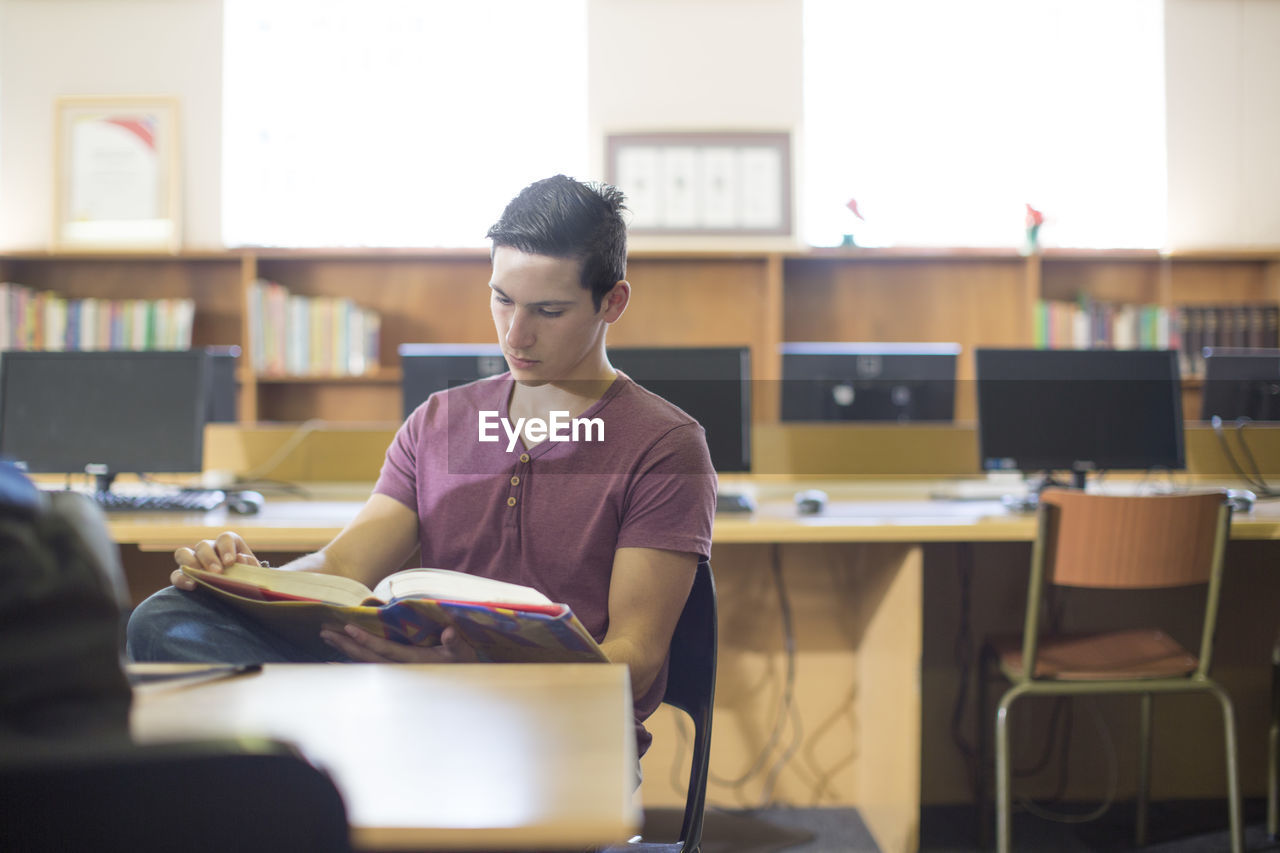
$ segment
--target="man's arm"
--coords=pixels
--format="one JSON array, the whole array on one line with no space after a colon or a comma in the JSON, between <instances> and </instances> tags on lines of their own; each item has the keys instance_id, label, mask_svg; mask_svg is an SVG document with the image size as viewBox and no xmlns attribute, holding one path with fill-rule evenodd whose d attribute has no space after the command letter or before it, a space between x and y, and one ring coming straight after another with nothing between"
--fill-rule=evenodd
<instances>
[{"instance_id":1,"label":"man's arm","mask_svg":"<svg viewBox=\"0 0 1280 853\"><path fill-rule=\"evenodd\" d=\"M296 559L283 567L290 570L310 571L351 577L371 587L388 574L400 568L418 543L418 519L416 513L398 501L382 494L374 494L340 533L319 551ZM258 562L252 551L239 534L228 531L211 540L204 540L192 548L180 548L174 553L177 564L217 571L238 561ZM193 589L196 583L176 570L170 580L181 589Z\"/></svg>"},{"instance_id":2,"label":"man's arm","mask_svg":"<svg viewBox=\"0 0 1280 853\"><path fill-rule=\"evenodd\" d=\"M667 657L671 638L693 583L698 561L697 554L648 548L624 547L615 552L608 604L609 626L601 646L611 662L629 664L633 695L639 697L649 689Z\"/></svg>"}]
</instances>

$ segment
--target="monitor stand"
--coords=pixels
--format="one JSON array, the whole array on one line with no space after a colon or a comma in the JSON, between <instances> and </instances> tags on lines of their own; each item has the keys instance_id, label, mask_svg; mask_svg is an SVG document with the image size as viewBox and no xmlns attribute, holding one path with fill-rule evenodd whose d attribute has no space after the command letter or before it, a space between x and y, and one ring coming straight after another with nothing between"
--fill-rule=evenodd
<instances>
[{"instance_id":1,"label":"monitor stand","mask_svg":"<svg viewBox=\"0 0 1280 853\"><path fill-rule=\"evenodd\" d=\"M117 473L109 471L106 465L91 464L85 466L85 473L94 477L95 485L95 491L101 493L109 492Z\"/></svg>"},{"instance_id":2,"label":"monitor stand","mask_svg":"<svg viewBox=\"0 0 1280 853\"><path fill-rule=\"evenodd\" d=\"M1086 489L1087 471L1073 470L1070 485L1055 479L1052 471L1044 471L1038 479L1032 479L1028 481L1028 487L1025 494L1010 494L1002 496L1001 501L1004 506L1012 512L1030 513L1038 510L1040 494L1044 489L1052 487L1076 489L1082 491Z\"/></svg>"},{"instance_id":3,"label":"monitor stand","mask_svg":"<svg viewBox=\"0 0 1280 853\"><path fill-rule=\"evenodd\" d=\"M1069 484L1056 479L1052 470L1046 470L1039 477L1028 482L1028 491L1037 494L1045 489L1051 487L1076 489L1082 491L1086 490L1087 476L1087 471L1072 469L1071 474L1071 480Z\"/></svg>"}]
</instances>

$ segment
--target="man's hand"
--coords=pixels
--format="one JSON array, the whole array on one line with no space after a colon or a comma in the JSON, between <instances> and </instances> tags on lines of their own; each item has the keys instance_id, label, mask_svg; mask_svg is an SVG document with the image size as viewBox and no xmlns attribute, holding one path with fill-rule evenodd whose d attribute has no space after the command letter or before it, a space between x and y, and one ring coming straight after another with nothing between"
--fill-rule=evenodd
<instances>
[{"instance_id":1,"label":"man's hand","mask_svg":"<svg viewBox=\"0 0 1280 853\"><path fill-rule=\"evenodd\" d=\"M219 534L215 540L203 540L193 547L178 548L174 553L175 560L179 566L185 566L202 569L213 572L221 572L226 567L238 562L256 565L260 563L242 537L234 532L229 531ZM179 589L194 590L197 584L178 569L171 574L171 583Z\"/></svg>"},{"instance_id":2,"label":"man's hand","mask_svg":"<svg viewBox=\"0 0 1280 853\"><path fill-rule=\"evenodd\" d=\"M474 649L451 627L444 629L439 645L425 646L415 646L397 642L376 636L353 625L325 625L320 632L321 639L330 646L345 654L354 661L377 663L455 663L476 662L478 657Z\"/></svg>"}]
</instances>

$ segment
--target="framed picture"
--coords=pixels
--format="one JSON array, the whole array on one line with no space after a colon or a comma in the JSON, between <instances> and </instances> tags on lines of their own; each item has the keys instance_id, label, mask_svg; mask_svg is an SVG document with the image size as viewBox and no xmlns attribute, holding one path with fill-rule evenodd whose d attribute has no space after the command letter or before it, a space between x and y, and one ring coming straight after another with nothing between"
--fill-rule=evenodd
<instances>
[{"instance_id":1,"label":"framed picture","mask_svg":"<svg viewBox=\"0 0 1280 853\"><path fill-rule=\"evenodd\" d=\"M58 251L178 251L181 239L177 100L163 97L66 97L57 101L55 136L55 192L53 244Z\"/></svg>"},{"instance_id":2,"label":"framed picture","mask_svg":"<svg viewBox=\"0 0 1280 853\"><path fill-rule=\"evenodd\" d=\"M607 180L625 193L633 216L631 232L654 234L789 235L793 232L791 186L791 144L789 132L749 132L715 133L690 132L613 134L607 138Z\"/></svg>"}]
</instances>

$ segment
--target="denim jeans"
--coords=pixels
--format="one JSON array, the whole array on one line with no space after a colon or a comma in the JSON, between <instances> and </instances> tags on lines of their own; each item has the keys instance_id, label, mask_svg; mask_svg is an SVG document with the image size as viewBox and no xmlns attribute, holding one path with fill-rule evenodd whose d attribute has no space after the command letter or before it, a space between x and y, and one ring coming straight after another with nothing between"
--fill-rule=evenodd
<instances>
[{"instance_id":1,"label":"denim jeans","mask_svg":"<svg viewBox=\"0 0 1280 853\"><path fill-rule=\"evenodd\" d=\"M200 662L241 664L291 662L342 662L350 659L335 649L330 656L321 657L299 647L232 608L208 596L168 587L152 595L135 608L128 622L126 654L131 661Z\"/></svg>"}]
</instances>

